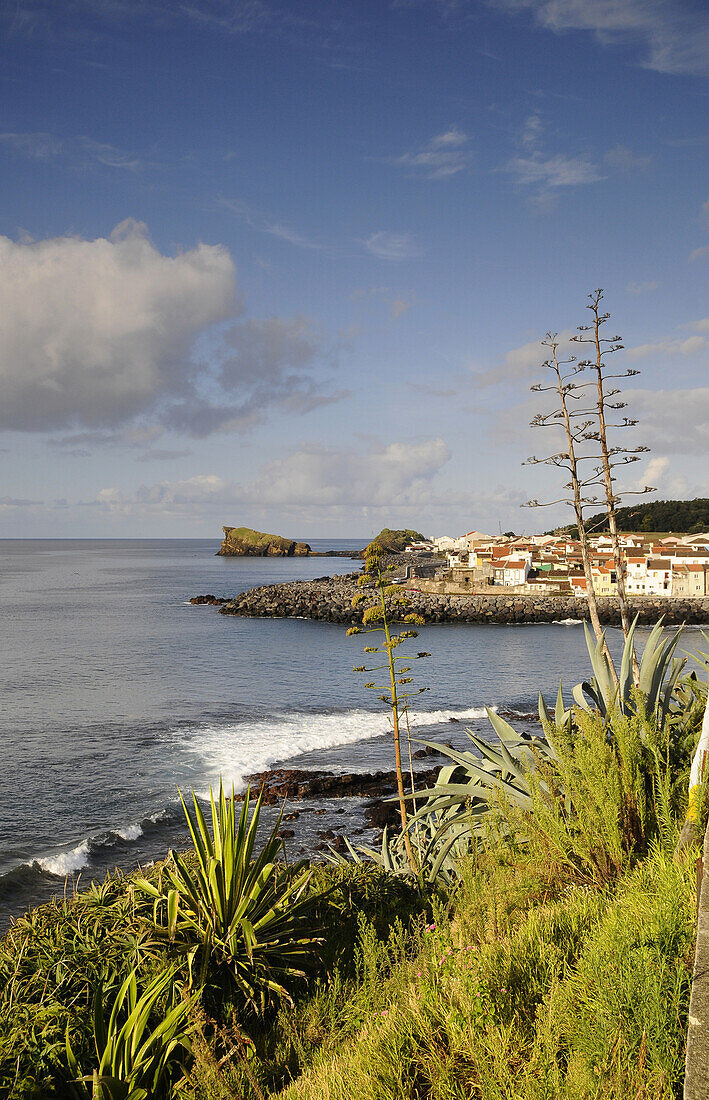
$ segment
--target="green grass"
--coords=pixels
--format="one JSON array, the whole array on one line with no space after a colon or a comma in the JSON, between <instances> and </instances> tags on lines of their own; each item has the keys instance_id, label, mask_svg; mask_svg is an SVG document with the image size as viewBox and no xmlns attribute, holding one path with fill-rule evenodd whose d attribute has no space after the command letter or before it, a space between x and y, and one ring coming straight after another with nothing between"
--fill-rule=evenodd
<instances>
[{"instance_id":1,"label":"green grass","mask_svg":"<svg viewBox=\"0 0 709 1100\"><path fill-rule=\"evenodd\" d=\"M281 1096L285 1100L453 1100L464 1097L479 1100L667 1100L681 1096L685 1034L694 940L694 861L677 862L656 850L610 890L551 884L525 863L470 863L451 913L439 905L435 921L395 922L384 940L367 920L361 918L351 973L336 966L298 1006L282 1011L265 1035L254 1034L250 1057L201 1044L185 1095L200 1100Z\"/></svg>"},{"instance_id":2,"label":"green grass","mask_svg":"<svg viewBox=\"0 0 709 1100\"><path fill-rule=\"evenodd\" d=\"M154 925L152 899L137 889L135 876L116 877L77 896L30 912L0 942L0 1098L73 1097L65 1055L66 1031L80 1066L92 1065L92 1001L97 986L115 990L126 970L134 967L140 990L170 967L179 999L204 960L206 981L191 1017L194 1059L178 1095L190 1100L266 1100L553 1100L680 1100L696 921L695 849L673 857L686 796L684 739L655 740L640 718L614 720L612 736L602 720L580 714L573 739L556 730L556 763L540 758L528 776L531 804L523 809L501 797L494 803L484 835L460 865L462 878L457 888L436 890L369 864L315 866L312 873L313 923L323 929L323 941L306 979L289 981L290 1002L273 1000L261 1015L232 984L219 981L219 968L200 943L181 936L179 920ZM150 1015L153 1028L168 1009L167 999ZM276 877L285 884L289 871L279 867ZM159 865L149 872L153 883L162 875ZM198 860L194 852L184 857L189 868Z\"/></svg>"}]
</instances>

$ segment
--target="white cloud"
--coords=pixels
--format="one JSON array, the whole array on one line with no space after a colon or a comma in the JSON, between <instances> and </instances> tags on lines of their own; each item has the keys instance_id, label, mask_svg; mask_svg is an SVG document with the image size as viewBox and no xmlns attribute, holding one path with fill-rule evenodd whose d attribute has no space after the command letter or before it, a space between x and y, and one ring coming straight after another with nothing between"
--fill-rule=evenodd
<instances>
[{"instance_id":1,"label":"white cloud","mask_svg":"<svg viewBox=\"0 0 709 1100\"><path fill-rule=\"evenodd\" d=\"M468 136L458 128L454 127L436 135L425 145L417 150L387 158L389 163L407 168L413 173L429 179L440 179L449 178L463 171L470 162L470 153L466 147L469 142Z\"/></svg>"},{"instance_id":2,"label":"white cloud","mask_svg":"<svg viewBox=\"0 0 709 1100\"><path fill-rule=\"evenodd\" d=\"M473 371L473 384L481 388L488 387L502 383L531 379L541 380L543 376L542 365L549 357L549 348L543 345L540 339L528 342L505 353L503 362L496 366L483 371ZM558 355L566 360L572 355L578 355L578 346L570 342L575 331L567 329L557 335L559 346Z\"/></svg>"},{"instance_id":3,"label":"white cloud","mask_svg":"<svg viewBox=\"0 0 709 1100\"><path fill-rule=\"evenodd\" d=\"M207 474L176 481L166 480L126 493L113 486L102 488L85 506L128 515L216 515L235 507L301 509L338 513L345 509L369 508L385 510L423 506L437 498L431 482L449 459L448 448L441 438L414 442L394 442L363 453L314 445L303 446L286 457L266 464L251 483L240 484L215 474Z\"/></svg>"},{"instance_id":4,"label":"white cloud","mask_svg":"<svg viewBox=\"0 0 709 1100\"><path fill-rule=\"evenodd\" d=\"M666 456L655 456L648 461L643 474L638 480L636 484L637 489L642 489L646 484L655 488L661 488L664 481L666 472L669 466L669 458Z\"/></svg>"},{"instance_id":5,"label":"white cloud","mask_svg":"<svg viewBox=\"0 0 709 1100\"><path fill-rule=\"evenodd\" d=\"M539 185L550 188L585 185L597 182L603 178L596 165L585 156L568 156L559 154L545 158L542 154L536 154L530 157L517 157L509 160L504 170L516 177L518 183L525 185Z\"/></svg>"},{"instance_id":6,"label":"white cloud","mask_svg":"<svg viewBox=\"0 0 709 1100\"><path fill-rule=\"evenodd\" d=\"M639 439L651 445L654 450L678 454L683 453L697 456L709 452L709 387L659 391L632 390L632 414L638 418L639 424L636 430Z\"/></svg>"},{"instance_id":7,"label":"white cloud","mask_svg":"<svg viewBox=\"0 0 709 1100\"><path fill-rule=\"evenodd\" d=\"M18 133L6 132L0 134L0 146L39 161L54 159L63 152L63 143L51 134L42 132L34 133Z\"/></svg>"},{"instance_id":8,"label":"white cloud","mask_svg":"<svg viewBox=\"0 0 709 1100\"><path fill-rule=\"evenodd\" d=\"M371 234L364 242L365 249L378 258L390 261L400 261L415 258L421 255L421 249L411 234L406 232L400 233L385 231L378 231Z\"/></svg>"},{"instance_id":9,"label":"white cloud","mask_svg":"<svg viewBox=\"0 0 709 1100\"><path fill-rule=\"evenodd\" d=\"M523 129L521 139L522 145L528 148L537 149L540 144L544 125L541 117L537 114L531 114L526 120Z\"/></svg>"},{"instance_id":10,"label":"white cloud","mask_svg":"<svg viewBox=\"0 0 709 1100\"><path fill-rule=\"evenodd\" d=\"M647 169L651 162L651 157L636 153L628 147L618 144L604 154L604 162L611 167L623 172L628 172Z\"/></svg>"},{"instance_id":11,"label":"white cloud","mask_svg":"<svg viewBox=\"0 0 709 1100\"><path fill-rule=\"evenodd\" d=\"M64 160L73 168L87 167L91 164L99 164L105 167L135 171L144 166L144 162L138 157L109 143L97 141L86 136L60 139L54 135L43 132L15 133L0 133L0 148L5 148L18 155L41 161Z\"/></svg>"},{"instance_id":12,"label":"white cloud","mask_svg":"<svg viewBox=\"0 0 709 1100\"><path fill-rule=\"evenodd\" d=\"M658 288L659 284L657 281L636 282L632 281L626 287L626 292L631 294L637 296L652 292Z\"/></svg>"},{"instance_id":13,"label":"white cloud","mask_svg":"<svg viewBox=\"0 0 709 1100\"><path fill-rule=\"evenodd\" d=\"M690 254L690 262L704 257L709 255L709 244L701 246L693 250Z\"/></svg>"},{"instance_id":14,"label":"white cloud","mask_svg":"<svg viewBox=\"0 0 709 1100\"><path fill-rule=\"evenodd\" d=\"M706 5L688 0L490 0L493 6L512 12L530 10L539 24L558 34L573 31L589 31L605 46L620 45L628 43L639 44L642 50L642 66L661 72L684 74L706 74L709 70L709 20Z\"/></svg>"},{"instance_id":15,"label":"white cloud","mask_svg":"<svg viewBox=\"0 0 709 1100\"><path fill-rule=\"evenodd\" d=\"M238 199L230 199L222 197L218 201L219 206L225 207L251 229L269 235L299 248L318 251L325 250L326 246L311 239L299 231L272 219Z\"/></svg>"},{"instance_id":16,"label":"white cloud","mask_svg":"<svg viewBox=\"0 0 709 1100\"><path fill-rule=\"evenodd\" d=\"M700 335L696 335L682 339L678 339L640 345L626 349L625 353L627 358L633 361L653 355L664 354L691 356L704 349L708 343L707 339Z\"/></svg>"},{"instance_id":17,"label":"white cloud","mask_svg":"<svg viewBox=\"0 0 709 1100\"><path fill-rule=\"evenodd\" d=\"M3 389L0 423L10 429L49 429L82 425L93 427L116 425L152 407L167 393L178 394L186 385L191 370L189 356L194 340L206 327L238 312L234 264L223 247L202 245L173 257L162 255L149 240L143 225L129 220L116 228L110 237L91 241L69 236L33 242L0 238L0 260L4 275L0 289L0 329L3 333L0 373Z\"/></svg>"},{"instance_id":18,"label":"white cloud","mask_svg":"<svg viewBox=\"0 0 709 1100\"><path fill-rule=\"evenodd\" d=\"M0 238L0 262L5 276L0 287L0 329L3 333L0 372L3 388L0 427L21 430L87 429L93 437L69 436L65 449L108 443L136 445L117 431L139 418L153 418L149 430L165 424L197 436L218 430L244 430L261 419L268 408L301 413L341 398L345 391L333 393L316 381L312 371L321 360L330 370L338 348L328 348L314 325L305 318L246 319L213 336L208 357L198 361L194 345L216 323L236 319L244 311L236 292L235 266L226 248L201 244L174 257L160 254L139 222L126 221L109 237L90 241L69 237L33 242Z\"/></svg>"}]
</instances>

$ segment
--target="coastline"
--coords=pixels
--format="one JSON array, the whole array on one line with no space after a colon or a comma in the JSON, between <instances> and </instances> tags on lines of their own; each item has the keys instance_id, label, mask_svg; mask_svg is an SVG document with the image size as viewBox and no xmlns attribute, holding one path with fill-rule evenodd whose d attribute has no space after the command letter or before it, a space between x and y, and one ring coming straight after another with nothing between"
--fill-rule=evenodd
<instances>
[{"instance_id":1,"label":"coastline","mask_svg":"<svg viewBox=\"0 0 709 1100\"><path fill-rule=\"evenodd\" d=\"M362 612L351 607L352 598L358 591L356 580L358 572L344 575L258 586L233 597L195 596L189 601L194 604L219 605L219 614L257 618L301 618L345 624L361 625ZM589 620L588 606L584 597L519 595L434 595L418 591L413 580L409 589L404 586L410 605L406 611L421 615L427 623L486 623L493 624L552 623ZM629 598L630 614L638 617L640 624L655 624L661 617L666 625L709 625L709 597L668 598L644 596ZM600 622L612 626L621 625L617 599L613 597L598 597Z\"/></svg>"}]
</instances>

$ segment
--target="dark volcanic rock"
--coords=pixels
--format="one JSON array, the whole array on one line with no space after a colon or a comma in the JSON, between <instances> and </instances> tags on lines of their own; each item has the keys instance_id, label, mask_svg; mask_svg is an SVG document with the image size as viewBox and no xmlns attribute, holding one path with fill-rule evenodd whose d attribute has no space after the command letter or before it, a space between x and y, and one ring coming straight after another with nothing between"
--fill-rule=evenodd
<instances>
[{"instance_id":1,"label":"dark volcanic rock","mask_svg":"<svg viewBox=\"0 0 709 1100\"><path fill-rule=\"evenodd\" d=\"M246 778L252 788L263 789L263 801L268 804L287 799L318 799L348 797L376 797L387 796L396 792L396 771L379 771L371 773L351 773L340 775L324 771L309 771L298 769L278 769L250 775ZM419 771L416 775L419 786L429 785L438 773L438 767Z\"/></svg>"},{"instance_id":2,"label":"dark volcanic rock","mask_svg":"<svg viewBox=\"0 0 709 1100\"><path fill-rule=\"evenodd\" d=\"M410 589L405 591L410 603L406 611L420 615L427 622L511 623L524 622L549 623L588 619L588 609L585 599L573 596L563 596L448 595L430 594ZM358 572L312 581L299 581L258 587L240 594L220 607L220 614L253 617L296 617L356 625L362 623L362 608L352 609L352 597L362 590L357 587ZM654 624L662 616L666 625L685 623L702 624L709 622L709 597L674 599L655 597L630 597L629 604L631 616L638 614L640 624ZM604 624L619 625L618 601L611 597L598 597L599 617Z\"/></svg>"}]
</instances>

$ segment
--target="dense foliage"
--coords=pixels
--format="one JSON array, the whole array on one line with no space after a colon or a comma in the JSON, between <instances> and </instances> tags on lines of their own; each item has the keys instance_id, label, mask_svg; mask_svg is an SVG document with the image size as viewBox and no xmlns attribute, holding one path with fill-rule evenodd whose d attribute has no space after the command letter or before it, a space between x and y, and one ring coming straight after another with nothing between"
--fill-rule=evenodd
<instances>
[{"instance_id":1,"label":"dense foliage","mask_svg":"<svg viewBox=\"0 0 709 1100\"><path fill-rule=\"evenodd\" d=\"M618 508L616 512L618 530L622 532L649 532L704 533L709 531L709 498L696 498L691 500L663 500L647 502L640 501L630 506ZM604 512L588 517L585 522L588 533L598 534L608 530L608 515ZM563 529L572 533L576 532L575 524Z\"/></svg>"},{"instance_id":2,"label":"dense foliage","mask_svg":"<svg viewBox=\"0 0 709 1100\"><path fill-rule=\"evenodd\" d=\"M403 552L406 546L411 543L426 541L426 537L419 532L411 529L395 529L383 528L376 537L372 540L363 553L363 557L376 550L382 553L398 553Z\"/></svg>"}]
</instances>

